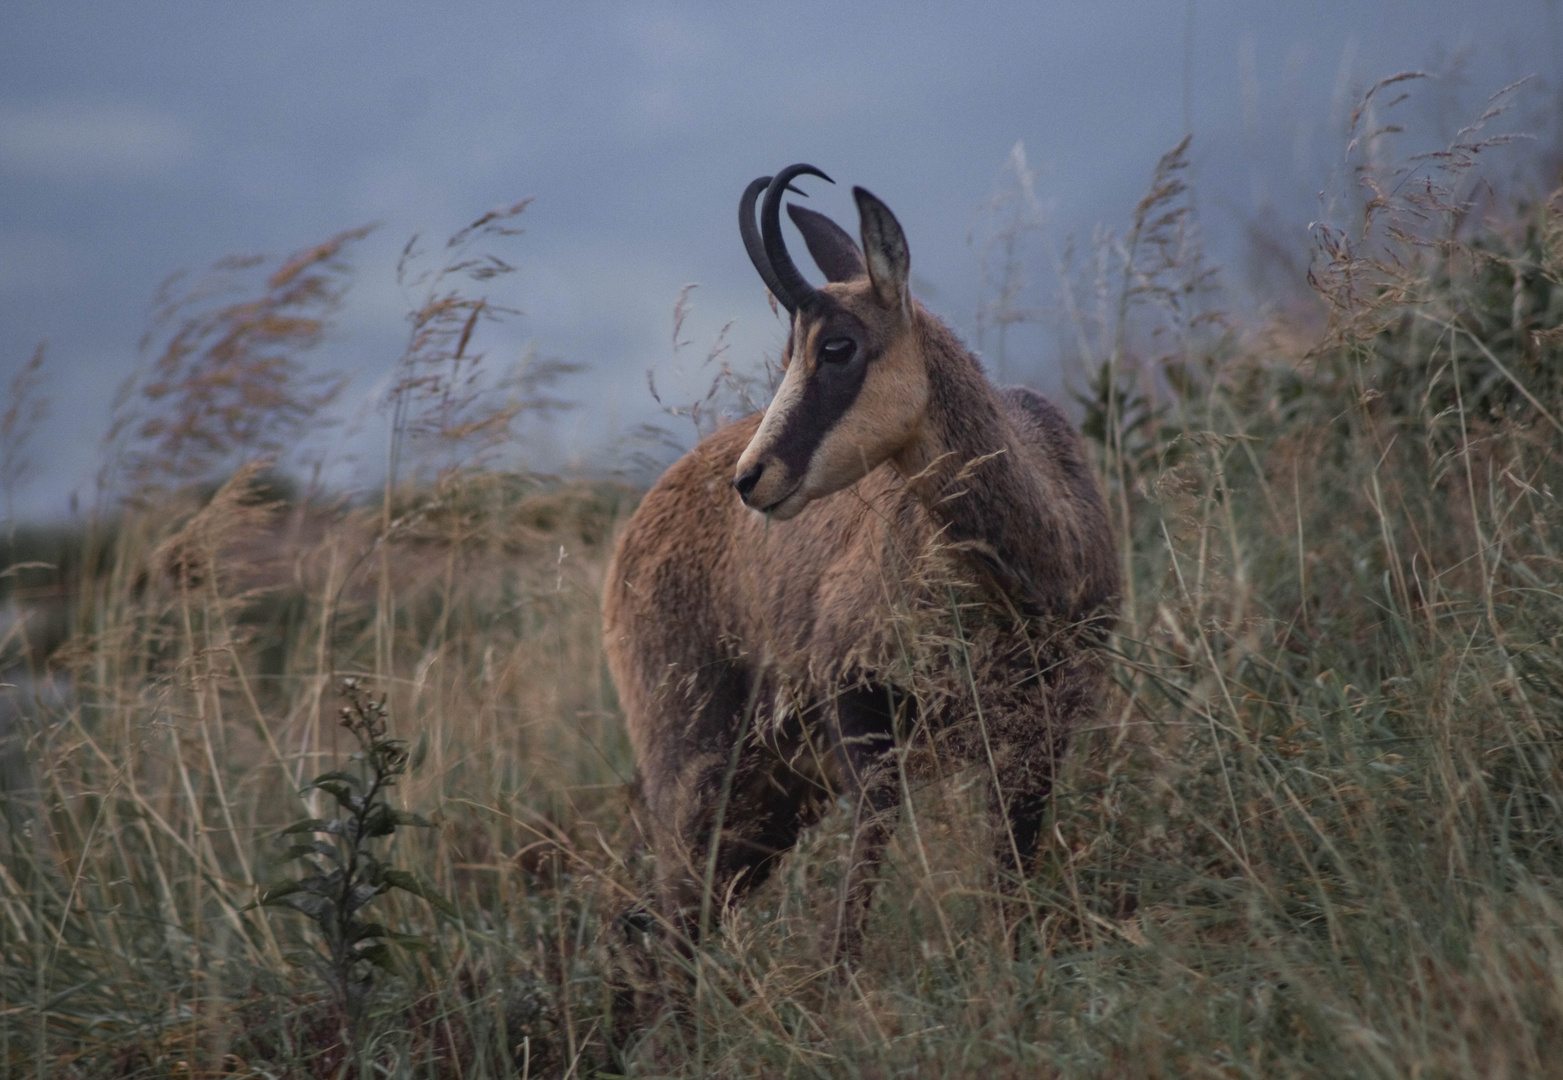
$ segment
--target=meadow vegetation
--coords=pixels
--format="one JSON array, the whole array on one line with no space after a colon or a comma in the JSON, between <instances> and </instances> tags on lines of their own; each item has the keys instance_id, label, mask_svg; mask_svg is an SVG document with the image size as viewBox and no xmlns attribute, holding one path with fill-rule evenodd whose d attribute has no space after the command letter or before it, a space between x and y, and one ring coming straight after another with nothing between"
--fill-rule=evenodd
<instances>
[{"instance_id":1,"label":"meadow vegetation","mask_svg":"<svg viewBox=\"0 0 1563 1080\"><path fill-rule=\"evenodd\" d=\"M622 1006L637 922L623 919L650 880L633 801L633 764L601 652L598 606L608 552L637 495L623 484L549 481L501 468L492 454L527 410L550 407L547 364L483 375L484 283L509 267L496 254L523 208L485 217L422 265L410 244L404 274L424 293L397 373L384 490L351 496L280 478L264 465L335 392L297 360L328 321L350 232L278 266L246 292L209 291L166 306L149 379L127 392L106 505L82 527L9 528L0 554L6 725L0 764L0 1074L20 1077L773 1075L778 1076L1531 1077L1563 1070L1563 328L1563 189L1536 191L1482 166L1495 145L1478 124L1436 156L1393 164L1369 157L1381 133L1354 131L1361 196L1351 217L1313 231L1311 305L1231 317L1199 248L1184 144L1164 156L1128 228L1064 277L1065 308L1082 379L1077 408L1111 502L1128 583L1103 722L1074 741L1038 862L1018 901L990 889L977 775L915 781L877 894L863 963L845 979L826 970L818 929L842 866L845 814L827 819L693 955L688 1013L636 1027ZM259 900L340 856L299 849L342 812L326 773L370 767L350 725L381 702L400 768L386 805L433 824L386 816L374 857L400 877L368 877L357 966L311 911ZM3 428L6 468L19 474L38 365Z\"/></svg>"}]
</instances>

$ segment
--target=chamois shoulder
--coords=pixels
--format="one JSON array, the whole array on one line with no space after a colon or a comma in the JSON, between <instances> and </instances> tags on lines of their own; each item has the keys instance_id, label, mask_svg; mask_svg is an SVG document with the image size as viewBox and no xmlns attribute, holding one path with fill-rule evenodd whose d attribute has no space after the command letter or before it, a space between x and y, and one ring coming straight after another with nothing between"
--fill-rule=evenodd
<instances>
[{"instance_id":1,"label":"chamois shoulder","mask_svg":"<svg viewBox=\"0 0 1563 1080\"><path fill-rule=\"evenodd\" d=\"M730 556L729 529L711 525L734 514L737 501L731 489L732 468L759 423L758 414L738 421L708 436L670 467L646 494L636 512L622 531L606 584L605 607L610 615L702 590L701 580L719 571ZM663 600L653 600L653 594L662 594Z\"/></svg>"},{"instance_id":2,"label":"chamois shoulder","mask_svg":"<svg viewBox=\"0 0 1563 1080\"><path fill-rule=\"evenodd\" d=\"M733 467L760 422L758 413L719 429L702 440L668 469L646 494L636 515L626 532L660 536L678 536L684 532L677 527L680 519L687 521L690 515L718 509L730 513L734 500L731 485Z\"/></svg>"}]
</instances>

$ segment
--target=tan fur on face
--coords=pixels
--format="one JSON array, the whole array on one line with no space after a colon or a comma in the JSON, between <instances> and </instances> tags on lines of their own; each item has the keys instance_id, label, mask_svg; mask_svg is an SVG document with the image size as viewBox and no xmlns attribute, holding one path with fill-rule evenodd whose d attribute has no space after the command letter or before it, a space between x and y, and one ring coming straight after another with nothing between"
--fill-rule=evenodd
<instances>
[{"instance_id":1,"label":"tan fur on face","mask_svg":"<svg viewBox=\"0 0 1563 1080\"><path fill-rule=\"evenodd\" d=\"M911 335L903 332L889 348L870 363L867 377L851 410L829 431L812 457L797 496L804 504L848 487L916 439L927 406L928 392L927 374Z\"/></svg>"},{"instance_id":2,"label":"tan fur on face","mask_svg":"<svg viewBox=\"0 0 1563 1080\"><path fill-rule=\"evenodd\" d=\"M737 466L739 475L759 462L766 467L751 495L751 505L765 507L776 520L788 520L813 501L846 488L903 449L918 434L928 401L927 368L902 308L886 310L867 282L827 286L825 290L853 313L868 330L858 347L871 357L863 383L851 408L829 429L811 455L801 478L788 468L775 453L775 443L803 403L803 390L808 380L814 377L820 340L827 323L813 321L796 326L783 382Z\"/></svg>"}]
</instances>

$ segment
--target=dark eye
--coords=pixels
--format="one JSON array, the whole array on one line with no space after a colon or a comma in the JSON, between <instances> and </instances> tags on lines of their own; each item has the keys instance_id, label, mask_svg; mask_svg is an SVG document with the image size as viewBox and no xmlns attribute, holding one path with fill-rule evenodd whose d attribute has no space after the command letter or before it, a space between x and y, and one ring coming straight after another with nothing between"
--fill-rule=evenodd
<instances>
[{"instance_id":1,"label":"dark eye","mask_svg":"<svg viewBox=\"0 0 1563 1080\"><path fill-rule=\"evenodd\" d=\"M853 358L857 349L856 343L850 338L844 337L830 338L823 342L819 351L819 358L822 362L834 364L844 364Z\"/></svg>"}]
</instances>

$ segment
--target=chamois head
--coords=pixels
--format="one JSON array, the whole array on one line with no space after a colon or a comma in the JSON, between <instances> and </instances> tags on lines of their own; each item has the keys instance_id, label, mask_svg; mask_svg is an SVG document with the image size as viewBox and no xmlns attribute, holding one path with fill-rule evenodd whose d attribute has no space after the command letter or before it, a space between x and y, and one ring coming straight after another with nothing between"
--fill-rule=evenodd
<instances>
[{"instance_id":1,"label":"chamois head","mask_svg":"<svg viewBox=\"0 0 1563 1080\"><path fill-rule=\"evenodd\" d=\"M853 188L861 223L862 252L846 232L823 215L788 204L789 213L830 284L816 289L803 278L786 250L778 217L782 199L792 180L804 174L830 179L812 166L799 164L750 184L740 203L740 227L748 254L773 295L792 315L791 333L782 361L785 375L757 430L737 464L734 485L746 505L783 521L793 517L812 501L845 488L909 446L918 435L928 405L929 381L913 329L916 312L908 292L909 254L903 231L888 207L862 187ZM762 189L765 195L757 234L753 209Z\"/></svg>"}]
</instances>

